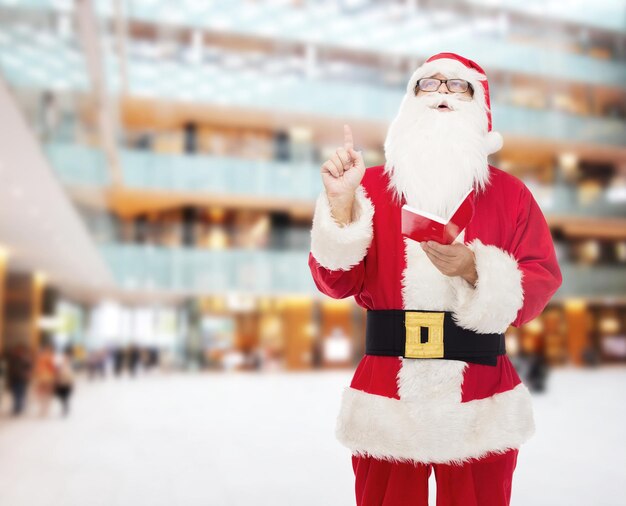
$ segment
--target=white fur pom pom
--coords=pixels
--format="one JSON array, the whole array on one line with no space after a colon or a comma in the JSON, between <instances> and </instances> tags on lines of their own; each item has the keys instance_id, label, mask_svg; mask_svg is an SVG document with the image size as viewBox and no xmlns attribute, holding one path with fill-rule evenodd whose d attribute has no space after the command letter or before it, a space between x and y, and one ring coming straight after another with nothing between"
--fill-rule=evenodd
<instances>
[{"instance_id":1,"label":"white fur pom pom","mask_svg":"<svg viewBox=\"0 0 626 506\"><path fill-rule=\"evenodd\" d=\"M488 154L492 154L495 153L501 149L503 145L503 137L498 131L492 131L486 134L486 142Z\"/></svg>"}]
</instances>

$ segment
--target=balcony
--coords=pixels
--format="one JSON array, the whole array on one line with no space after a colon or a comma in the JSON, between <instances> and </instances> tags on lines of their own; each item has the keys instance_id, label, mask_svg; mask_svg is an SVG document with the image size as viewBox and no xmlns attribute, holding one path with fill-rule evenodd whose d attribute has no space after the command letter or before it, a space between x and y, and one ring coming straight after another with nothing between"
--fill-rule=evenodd
<instances>
[{"instance_id":1,"label":"balcony","mask_svg":"<svg viewBox=\"0 0 626 506\"><path fill-rule=\"evenodd\" d=\"M555 298L569 297L576 298L585 298L600 301L613 300L624 300L624 286L626 286L626 265L617 266L611 265L577 265L566 263L560 265L563 277L563 283L555 295Z\"/></svg>"},{"instance_id":2,"label":"balcony","mask_svg":"<svg viewBox=\"0 0 626 506\"><path fill-rule=\"evenodd\" d=\"M204 250L193 248L165 248L149 246L110 244L100 248L120 287L127 290L155 290L186 294L222 294L234 291L260 295L312 294L317 291L307 265L308 251L211 250Z\"/></svg>"},{"instance_id":3,"label":"balcony","mask_svg":"<svg viewBox=\"0 0 626 506\"><path fill-rule=\"evenodd\" d=\"M100 247L120 287L127 290L151 290L190 294L216 294L234 291L259 295L301 294L310 295L319 293L313 282L307 263L308 250L286 251L240 250L205 250L194 248L167 248L113 243ZM626 284L626 266L576 265L566 263L561 265L564 281L555 297L605 298L622 297L623 288Z\"/></svg>"},{"instance_id":4,"label":"balcony","mask_svg":"<svg viewBox=\"0 0 626 506\"><path fill-rule=\"evenodd\" d=\"M124 186L131 189L216 193L284 198L290 199L313 200L322 189L319 167L300 163L250 160L226 157L159 154L145 151L123 149L121 153L121 162L123 169ZM46 151L52 165L63 183L70 186L101 187L106 186L110 183L104 154L100 150L68 144L55 143L46 145Z\"/></svg>"},{"instance_id":5,"label":"balcony","mask_svg":"<svg viewBox=\"0 0 626 506\"><path fill-rule=\"evenodd\" d=\"M384 69L348 64L319 61L318 68L308 70L305 59L271 56L256 54L247 55L208 48L202 61L192 61L185 56L187 49L182 46L176 57L155 57L159 49L152 44L141 44L130 40L126 66L128 70L128 96L265 110L353 117L388 121L395 115L409 74L394 79L392 84L385 80ZM368 36L367 31L351 26L348 34L358 34L359 40L353 43L346 39L346 30L336 30L323 44L341 46L391 58L419 56L406 53L407 48L419 48L424 58L437 51L432 42L446 40L447 50L468 54L481 54L485 58L480 63L484 68L529 75L546 79L561 79L580 84L610 87L623 92L626 66L621 62L509 43L506 37L473 37L461 34L446 38L444 32L431 37L415 26L417 22L395 23ZM40 30L27 24L1 24L0 29L0 69L9 83L19 88L83 92L89 89L85 60L75 36L62 37L51 31ZM108 90L115 95L120 93L121 82L118 59L112 48L105 45L103 58ZM315 23L302 30L278 29L276 37L288 32L307 44L319 42L320 30ZM506 89L506 85L492 86L493 92ZM237 24L237 13L232 11L233 23ZM468 30L462 24L453 31ZM208 15L204 18L210 23L213 17ZM251 35L259 27L253 25ZM269 16L273 9L264 9ZM158 12L150 5L150 12ZM50 50L56 58L49 58Z\"/></svg>"},{"instance_id":6,"label":"balcony","mask_svg":"<svg viewBox=\"0 0 626 506\"><path fill-rule=\"evenodd\" d=\"M130 22L155 24L173 23L181 30L205 30L237 37L251 37L269 39L277 43L330 47L346 51L365 52L384 58L425 58L441 50L482 55L481 65L487 69L564 79L575 82L623 88L623 64L543 47L529 46L512 41L510 25L499 16L468 16L467 9L411 9L410 5L370 5L352 6L339 3L310 2L298 7L283 4L261 5L240 1L216 3L179 2L174 10L166 0L129 3L126 14ZM590 26L619 33L623 31L623 11L619 3L594 5L594 9L569 5L560 8L555 1L547 6L535 0L531 4L520 7L511 1L497 5L504 10L529 15L545 12L551 20ZM17 6L13 1L1 0L0 6L36 9L42 11L72 10L72 5L43 0L29 0ZM167 86L179 72L170 72L166 63L158 71L163 78L156 78L151 84ZM96 8L103 22L115 17L111 2L96 2ZM58 62L42 57L33 65L39 73ZM584 45L584 40L562 31L559 36L568 37L569 46ZM106 46L106 59L113 68L117 63L113 48ZM129 54L141 53L141 46L135 48L132 39L129 43ZM489 2L473 0L469 5L489 7ZM245 67L252 67L260 55L253 55L254 61L242 62ZM140 66L137 58L128 66L132 69ZM299 61L294 66L305 68L306 63ZM140 75L131 76L131 86ZM10 41L8 47L16 48L15 41ZM66 76L65 71L52 76ZM261 70L266 76L269 70Z\"/></svg>"},{"instance_id":7,"label":"balcony","mask_svg":"<svg viewBox=\"0 0 626 506\"><path fill-rule=\"evenodd\" d=\"M265 197L289 200L314 201L322 189L318 166L305 163L249 160L234 158L199 155L194 156L158 154L146 151L125 149L120 152L125 187L149 191L158 190L185 192L200 192L236 196ZM63 183L69 186L103 187L109 184L105 158L101 151L72 144L54 143L46 145L46 151L54 169ZM589 201L581 199L581 189L563 186L535 188L529 185L545 213L578 217L626 217L626 203L623 198L614 200L608 192L602 192Z\"/></svg>"}]
</instances>

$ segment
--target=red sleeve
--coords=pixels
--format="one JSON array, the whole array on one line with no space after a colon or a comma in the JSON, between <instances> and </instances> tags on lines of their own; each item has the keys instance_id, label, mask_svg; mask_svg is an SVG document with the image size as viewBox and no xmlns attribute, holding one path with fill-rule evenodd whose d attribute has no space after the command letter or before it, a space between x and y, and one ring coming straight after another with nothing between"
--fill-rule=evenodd
<instances>
[{"instance_id":1,"label":"red sleeve","mask_svg":"<svg viewBox=\"0 0 626 506\"><path fill-rule=\"evenodd\" d=\"M512 325L518 327L540 315L550 300L562 283L562 275L558 264L554 246L549 227L543 214L531 192L525 187L521 199L511 251L518 263L518 267L522 273L523 303Z\"/></svg>"},{"instance_id":2,"label":"red sleeve","mask_svg":"<svg viewBox=\"0 0 626 506\"><path fill-rule=\"evenodd\" d=\"M561 274L556 258L554 247L547 222L528 188L524 186L512 222L512 238L505 248L490 244L485 244L477 237L467 246L474 252L478 279L475 287L459 276L451 278L456 294L453 310L455 322L464 327L483 333L503 333L510 325L519 326L529 321L541 313L562 282Z\"/></svg>"},{"instance_id":3,"label":"red sleeve","mask_svg":"<svg viewBox=\"0 0 626 506\"><path fill-rule=\"evenodd\" d=\"M374 206L364 187L360 185L355 192L355 198L351 223L344 225L338 224L332 215L328 198L324 190L318 197L315 210L311 232L311 249L308 262L315 284L321 292L333 298L340 299L359 294L363 286L364 281L366 256L373 239L373 226Z\"/></svg>"},{"instance_id":4,"label":"red sleeve","mask_svg":"<svg viewBox=\"0 0 626 506\"><path fill-rule=\"evenodd\" d=\"M358 264L347 271L339 270L330 270L322 266L315 258L312 253L309 253L309 259L308 263L316 286L323 293L335 299L341 299L360 294L363 285L365 273L365 257Z\"/></svg>"}]
</instances>

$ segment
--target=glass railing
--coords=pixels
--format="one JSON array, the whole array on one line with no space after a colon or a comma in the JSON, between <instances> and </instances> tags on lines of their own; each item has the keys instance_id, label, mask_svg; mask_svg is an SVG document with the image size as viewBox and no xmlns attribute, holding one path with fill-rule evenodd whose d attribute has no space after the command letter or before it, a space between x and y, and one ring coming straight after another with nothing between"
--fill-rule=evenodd
<instances>
[{"instance_id":1,"label":"glass railing","mask_svg":"<svg viewBox=\"0 0 626 506\"><path fill-rule=\"evenodd\" d=\"M195 100L244 108L256 108L323 116L343 120L347 117L388 123L395 117L404 92L398 88L385 88L366 83L336 82L326 80L290 78L277 79L250 72L235 75L231 72L206 70L194 88L194 96L190 96L189 87L182 84L182 80L193 82L195 70L181 66L174 72L181 80L181 87L170 86L171 91L155 89L157 82L168 83L158 72L146 71L137 76L134 85L139 95L169 96L184 101ZM493 102L494 128L503 133L511 133L522 137L619 146L626 144L626 122L619 119L577 115L560 111L529 108ZM134 67L133 71L139 72L140 68ZM231 87L227 83L238 83ZM626 67L621 71L626 75Z\"/></svg>"},{"instance_id":2,"label":"glass railing","mask_svg":"<svg viewBox=\"0 0 626 506\"><path fill-rule=\"evenodd\" d=\"M496 103L493 107L494 128L504 134L509 134L524 138L539 138L550 141L581 142L622 147L626 144L626 121L617 119L582 116L569 113L544 110L539 110Z\"/></svg>"},{"instance_id":3,"label":"glass railing","mask_svg":"<svg viewBox=\"0 0 626 506\"><path fill-rule=\"evenodd\" d=\"M543 212L548 216L608 217L626 218L626 188L612 188L590 192L583 187L562 184L556 185L536 185L529 183L527 185L533 194Z\"/></svg>"},{"instance_id":4,"label":"glass railing","mask_svg":"<svg viewBox=\"0 0 626 506\"><path fill-rule=\"evenodd\" d=\"M229 29L240 31L244 28L255 29L268 35L275 33L271 24L291 22L301 28L307 19L316 19L329 13L329 8L338 17L350 16L357 19L362 23L369 20L370 24L383 25L386 21L384 14L388 15L393 12L387 5L378 10L375 5L351 7L350 2L340 3L336 6L326 5L322 2L310 2L297 6L290 6L288 2L281 3L277 2L270 6L256 5L242 0L219 4L203 4L193 0L177 2L177 10L172 10L167 0L131 0L126 2L127 16L131 19L143 19L161 23L175 23L195 27ZM613 0L595 0L592 10L586 2L547 2L543 0L528 0L521 2L514 0L465 0L464 3L554 20L609 30L624 31L624 2ZM0 6L42 10L72 11L73 7L72 2L54 0L0 0ZM100 15L109 16L113 14L111 2L107 0L95 0ZM283 31L293 36L295 31Z\"/></svg>"},{"instance_id":5,"label":"glass railing","mask_svg":"<svg viewBox=\"0 0 626 506\"><path fill-rule=\"evenodd\" d=\"M89 83L84 56L75 32L71 32L66 35L61 35L43 26L16 21L12 23L3 20L0 15L0 70L7 81L15 87L53 89L61 92L72 91L83 92L89 89Z\"/></svg>"},{"instance_id":6,"label":"glass railing","mask_svg":"<svg viewBox=\"0 0 626 506\"><path fill-rule=\"evenodd\" d=\"M124 185L129 188L152 190L187 191L263 197L278 197L289 199L312 200L321 190L320 168L309 164L210 156L194 156L158 154L140 150L121 150ZM109 176L103 152L96 148L90 148L70 144L52 143L45 147L51 163L62 182L67 185L86 186L101 186L109 184Z\"/></svg>"},{"instance_id":7,"label":"glass railing","mask_svg":"<svg viewBox=\"0 0 626 506\"><path fill-rule=\"evenodd\" d=\"M314 201L322 189L319 167L305 163L277 161L260 161L212 156L163 155L141 150L122 150L121 159L125 186L136 189L188 192L199 192L228 195ZM561 186L537 187L528 185L536 194L536 198L546 214L564 214L572 216L605 216L626 217L626 201L612 198L610 192L600 191L593 200L584 196L581 188ZM52 143L45 148L56 172L63 183L72 186L104 186L109 182L104 156L100 150L68 144Z\"/></svg>"},{"instance_id":8,"label":"glass railing","mask_svg":"<svg viewBox=\"0 0 626 506\"><path fill-rule=\"evenodd\" d=\"M608 301L615 299L622 300L624 296L624 288L626 285L626 265L617 266L613 265L578 265L567 263L561 263L560 266L563 277L563 284L554 296L558 298L565 297L577 297Z\"/></svg>"},{"instance_id":9,"label":"glass railing","mask_svg":"<svg viewBox=\"0 0 626 506\"><path fill-rule=\"evenodd\" d=\"M233 291L261 294L312 294L316 289L307 265L308 251L290 251L228 250L206 250L191 248L164 248L149 246L111 244L100 247L120 287L130 290L163 290L176 292L205 294L222 293Z\"/></svg>"},{"instance_id":10,"label":"glass railing","mask_svg":"<svg viewBox=\"0 0 626 506\"><path fill-rule=\"evenodd\" d=\"M369 15L323 15L322 23L298 21L298 28L289 29L296 10L288 6L259 6L258 15L266 20L260 23L255 17L242 16L237 2L206 3L205 14L193 17L193 24L213 29L307 44L330 46L379 54L392 58L424 58L441 51L441 41L445 39L446 50L464 54L479 54L481 66L489 71L510 72L625 89L626 64L617 60L596 58L535 45L514 43L495 21L486 23L491 26L482 29L492 34L477 37L472 23L463 19L449 20L446 29L429 26L426 16L413 16L401 23L385 21L385 14L372 9ZM190 47L181 45L174 58L158 58L159 46L130 39L127 45L127 64L130 94L193 101L215 101L226 104L242 100L269 105L275 97L281 98L285 92L296 96L307 72L305 59L223 50L217 47L206 47L200 62L188 57ZM64 36L25 21L1 24L0 33L0 66L10 82L17 86L50 88L65 90L87 88L88 82L85 61L74 32ZM140 21L159 22L166 11L168 24L174 15L185 12L184 2L173 10L165 0L154 2L134 2L128 14ZM315 72L326 82L345 80L352 91L363 79L360 66L347 64L338 72L321 62ZM108 37L103 45L103 58L110 93L121 92L116 50ZM377 17L376 28L359 28L360 24L371 24ZM383 73L374 71L372 81ZM343 93L341 105L350 95ZM249 11L254 6L246 5L242 11ZM100 5L112 5L108 0ZM9 2L0 0L0 6Z\"/></svg>"},{"instance_id":11,"label":"glass railing","mask_svg":"<svg viewBox=\"0 0 626 506\"><path fill-rule=\"evenodd\" d=\"M347 118L388 123L395 117L402 98L402 91L395 88L385 88L362 83L321 81L316 79L274 78L248 73L235 76L219 70L206 71L202 79L203 85L182 84L187 74L195 72L184 67L171 72L181 80L181 85L158 91L159 82L171 82L154 73L145 73L135 81L134 90L138 96L155 95L159 97L226 105L243 108L262 109L273 112L295 113L336 118L342 121ZM626 145L626 121L614 118L579 115L547 109L534 109L497 102L493 102L494 128L499 131L531 139L536 138L569 142L579 142L620 147ZM189 89L193 89L194 96L188 96ZM44 86L43 82L33 85ZM195 77L189 76L190 83Z\"/></svg>"},{"instance_id":12,"label":"glass railing","mask_svg":"<svg viewBox=\"0 0 626 506\"><path fill-rule=\"evenodd\" d=\"M291 199L309 199L321 190L319 167L295 162L264 161L228 157L208 156L163 155L134 150L121 150L121 162L124 169L124 182L127 187L146 189L166 189L170 190L251 195L262 197L279 197Z\"/></svg>"},{"instance_id":13,"label":"glass railing","mask_svg":"<svg viewBox=\"0 0 626 506\"><path fill-rule=\"evenodd\" d=\"M107 166L105 154L102 150L95 148L72 143L67 143L55 142L46 144L44 148L50 162L53 168L63 183L68 185L96 187L109 186L111 179Z\"/></svg>"},{"instance_id":14,"label":"glass railing","mask_svg":"<svg viewBox=\"0 0 626 506\"><path fill-rule=\"evenodd\" d=\"M543 21L551 20L564 22L620 32L625 32L626 22L623 2L612 0L606 0L594 1L593 8L589 8L589 4L585 2L561 2L557 1L547 2L543 0L527 0L523 2L516 0L476 0L464 0L467 3L492 9L506 10L514 14L518 13L534 17Z\"/></svg>"},{"instance_id":15,"label":"glass railing","mask_svg":"<svg viewBox=\"0 0 626 506\"><path fill-rule=\"evenodd\" d=\"M353 6L339 2L309 2L296 6L279 2L268 5L255 5L243 0L202 5L196 2L179 2L175 11L166 0L130 1L127 15L132 19L152 23L174 22L191 27L307 44L318 44L396 57L425 58L442 50L471 55L481 55L480 63L483 68L563 78L575 81L624 87L624 65L613 61L598 59L545 47L517 43L509 38L510 28L501 24L501 18L468 19L465 11L450 9L415 9L412 13L409 4ZM620 27L623 32L624 14L622 5L609 5L603 0L599 15L588 16L588 6L578 8L579 19L568 14L569 6L558 9L552 1L551 17L557 20L559 11L563 12L564 20L580 22L586 20L597 24L603 18L608 28ZM113 17L111 2L100 0L98 4L100 14L106 17ZM573 47L578 40L561 31L553 37L566 38Z\"/></svg>"},{"instance_id":16,"label":"glass railing","mask_svg":"<svg viewBox=\"0 0 626 506\"><path fill-rule=\"evenodd\" d=\"M232 68L219 61L209 61L193 65L183 61L154 61L147 58L128 59L129 95L272 111L338 118L343 121L346 117L387 123L395 117L404 92L404 86L384 86L363 78L357 79L354 72L348 72L344 79L327 77L307 78L300 72L293 72L286 67L278 72L254 65ZM39 32L29 25L7 26L0 24L0 69L10 84L17 88L51 90L58 92L83 91L88 87L84 59L74 35L63 38L51 32ZM531 138L621 146L626 145L626 121L617 119L576 115L554 110L535 110L505 103L493 102L494 128L500 131ZM626 65L593 60L584 65L582 61L549 60L548 67L562 69L565 73L569 68L582 69L583 74L597 77L604 83L625 87ZM511 63L529 59L527 73L543 73L542 59L534 59L511 53L506 56ZM118 93L119 72L113 70L115 57L106 57L110 85L109 92ZM487 54L506 53L500 46L494 46ZM501 96L510 96L509 90L503 88ZM583 58L577 55L562 58ZM515 50L524 53L527 48Z\"/></svg>"},{"instance_id":17,"label":"glass railing","mask_svg":"<svg viewBox=\"0 0 626 506\"><path fill-rule=\"evenodd\" d=\"M313 294L317 293L308 265L308 251L220 250L204 250L188 248L164 248L149 246L110 244L100 247L120 287L129 290L161 290L185 293L207 294L234 291L261 294ZM561 263L564 280L563 285L557 293L557 297L619 297L626 285L626 266L583 266Z\"/></svg>"}]
</instances>

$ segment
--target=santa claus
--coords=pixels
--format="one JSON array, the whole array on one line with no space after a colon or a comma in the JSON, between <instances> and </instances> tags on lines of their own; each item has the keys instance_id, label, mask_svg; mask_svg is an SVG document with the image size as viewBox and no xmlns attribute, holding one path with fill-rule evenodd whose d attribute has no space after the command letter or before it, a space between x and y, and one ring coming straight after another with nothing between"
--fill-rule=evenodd
<instances>
[{"instance_id":1,"label":"santa claus","mask_svg":"<svg viewBox=\"0 0 626 506\"><path fill-rule=\"evenodd\" d=\"M386 165L365 168L360 152L355 152L350 127L345 126L345 143L321 168L324 190L317 200L312 229L309 266L318 290L336 299L353 296L360 306L367 309L366 352L343 396L335 433L341 443L351 450L357 505L428 505L428 475L436 473L438 505L488 506L509 504L512 479L519 447L533 435L534 426L531 397L506 354L503 335L510 325L518 327L539 315L562 282L548 225L532 194L521 180L489 164L488 156L502 148L502 135L493 131L488 82L484 71L475 62L453 53L440 53L431 57L411 75L398 115L390 125L385 143ZM418 242L401 235L401 207L406 204L447 218L472 186L474 217L454 243Z\"/></svg>"}]
</instances>

